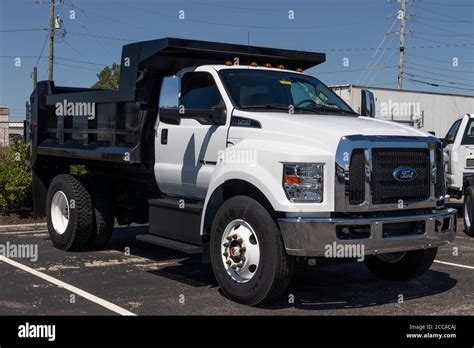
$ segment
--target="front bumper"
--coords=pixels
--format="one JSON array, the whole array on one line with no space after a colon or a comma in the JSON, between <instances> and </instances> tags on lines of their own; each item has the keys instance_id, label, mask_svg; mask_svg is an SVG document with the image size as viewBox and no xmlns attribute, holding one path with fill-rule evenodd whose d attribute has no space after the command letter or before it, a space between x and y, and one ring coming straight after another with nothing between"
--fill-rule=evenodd
<instances>
[{"instance_id":1,"label":"front bumper","mask_svg":"<svg viewBox=\"0 0 474 348\"><path fill-rule=\"evenodd\" d=\"M420 215L350 218L280 218L278 221L287 253L291 255L313 257L323 257L327 248L337 244L364 245L364 255L370 255L405 251L438 247L454 240L456 232L456 209L447 208ZM338 234L343 226L364 226L369 232L369 236L365 238L349 239L338 239ZM401 235L393 234L393 226L403 228L404 223L414 223L419 222L424 229L416 233ZM392 232L387 236L388 229Z\"/></svg>"}]
</instances>

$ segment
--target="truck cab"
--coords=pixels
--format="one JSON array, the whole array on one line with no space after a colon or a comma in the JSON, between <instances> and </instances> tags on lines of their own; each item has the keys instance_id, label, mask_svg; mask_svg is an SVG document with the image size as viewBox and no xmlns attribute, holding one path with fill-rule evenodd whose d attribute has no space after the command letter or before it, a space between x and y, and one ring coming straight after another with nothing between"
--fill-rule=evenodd
<instances>
[{"instance_id":1,"label":"truck cab","mask_svg":"<svg viewBox=\"0 0 474 348\"><path fill-rule=\"evenodd\" d=\"M211 262L216 279L225 295L237 302L252 305L274 300L284 293L290 282L295 263L298 259L340 257L360 260L378 277L404 282L423 274L433 262L438 248L454 240L456 229L456 211L445 206L445 184L441 141L429 134L406 126L359 115L319 79L303 71L324 62L325 54L259 47L167 38L125 45L123 49L119 90L94 90L55 86L52 81L41 81L32 96L32 129L30 161L33 171L35 213L46 215L52 241L57 248L71 250L105 246L113 231L114 223L149 222L149 234L138 236L140 240L190 253L201 253L203 262ZM88 172L83 176L70 175L72 164L83 164ZM95 110L94 119L74 114L87 106ZM65 106L72 114L58 116L57 108Z\"/></svg>"},{"instance_id":2,"label":"truck cab","mask_svg":"<svg viewBox=\"0 0 474 348\"><path fill-rule=\"evenodd\" d=\"M474 192L472 187L474 184L474 114L465 114L454 122L447 133L443 141L444 147L446 177L448 193L453 197L463 200L464 227L467 235L474 236L474 230L472 222L474 205L473 206Z\"/></svg>"}]
</instances>

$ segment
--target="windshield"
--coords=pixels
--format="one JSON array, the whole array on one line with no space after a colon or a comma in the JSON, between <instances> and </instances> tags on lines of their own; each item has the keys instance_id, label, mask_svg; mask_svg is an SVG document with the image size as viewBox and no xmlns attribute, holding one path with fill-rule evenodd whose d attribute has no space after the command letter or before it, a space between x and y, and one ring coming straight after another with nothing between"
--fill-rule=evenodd
<instances>
[{"instance_id":1,"label":"windshield","mask_svg":"<svg viewBox=\"0 0 474 348\"><path fill-rule=\"evenodd\" d=\"M235 106L240 109L277 109L288 110L292 108L297 111L303 112L357 115L346 103L324 84L316 78L304 75L282 71L247 69L222 69L219 73L224 82L232 100Z\"/></svg>"}]
</instances>

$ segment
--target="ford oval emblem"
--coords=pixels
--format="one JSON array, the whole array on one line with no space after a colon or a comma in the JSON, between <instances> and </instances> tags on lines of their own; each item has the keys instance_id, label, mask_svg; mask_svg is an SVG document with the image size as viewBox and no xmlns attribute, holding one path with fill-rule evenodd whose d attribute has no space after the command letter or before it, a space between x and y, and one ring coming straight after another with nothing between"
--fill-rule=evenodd
<instances>
[{"instance_id":1,"label":"ford oval emblem","mask_svg":"<svg viewBox=\"0 0 474 348\"><path fill-rule=\"evenodd\" d=\"M395 169L393 173L393 177L398 181L403 182L407 182L411 181L415 179L417 175L417 173L415 169L410 167L400 167L396 169Z\"/></svg>"}]
</instances>

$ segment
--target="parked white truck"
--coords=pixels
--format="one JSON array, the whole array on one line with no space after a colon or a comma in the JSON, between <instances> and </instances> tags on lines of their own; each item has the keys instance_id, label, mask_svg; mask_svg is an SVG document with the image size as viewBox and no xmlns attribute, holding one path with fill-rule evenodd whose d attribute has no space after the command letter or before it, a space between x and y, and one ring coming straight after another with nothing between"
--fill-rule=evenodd
<instances>
[{"instance_id":1,"label":"parked white truck","mask_svg":"<svg viewBox=\"0 0 474 348\"><path fill-rule=\"evenodd\" d=\"M46 216L51 240L57 248L69 250L103 246L111 236L115 219L120 224L149 222L149 234L138 239L190 253L202 253L203 262L211 262L215 276L223 292L230 298L241 303L253 305L278 298L288 288L296 257L326 257L330 248L342 246L344 250L362 250L365 264L376 275L385 279L406 280L419 276L431 266L438 248L454 239L456 227L455 210L444 206L445 190L441 141L429 134L405 126L360 116L318 79L304 74L304 70L325 61L325 54L168 38L124 45L121 64L120 86L119 90L95 90L54 86L52 81L40 82L31 97L32 109L31 165L33 170L35 212ZM74 164L84 164L88 172L85 176L71 176L69 167Z\"/></svg>"},{"instance_id":2,"label":"parked white truck","mask_svg":"<svg viewBox=\"0 0 474 348\"><path fill-rule=\"evenodd\" d=\"M454 122L443 140L444 145L447 188L449 195L458 199L463 198L463 208L464 230L467 235L474 237L474 227L473 223L474 213L474 114L465 114Z\"/></svg>"}]
</instances>

